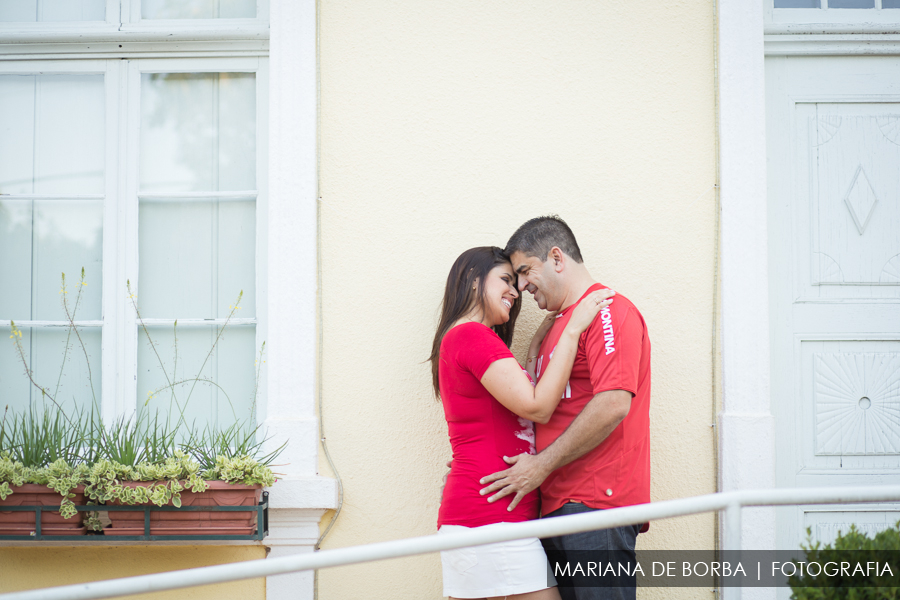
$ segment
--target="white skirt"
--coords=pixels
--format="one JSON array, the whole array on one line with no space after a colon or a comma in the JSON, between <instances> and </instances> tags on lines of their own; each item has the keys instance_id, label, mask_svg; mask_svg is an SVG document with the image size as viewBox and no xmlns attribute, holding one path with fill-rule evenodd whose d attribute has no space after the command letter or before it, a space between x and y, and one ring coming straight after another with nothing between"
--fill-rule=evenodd
<instances>
[{"instance_id":1,"label":"white skirt","mask_svg":"<svg viewBox=\"0 0 900 600\"><path fill-rule=\"evenodd\" d=\"M441 552L441 559L443 575L443 595L456 598L481 598L528 593L557 586L549 567L545 552L538 538L530 538ZM468 530L467 526L443 525L438 534L443 534ZM485 527L504 527L511 523L498 523Z\"/></svg>"}]
</instances>

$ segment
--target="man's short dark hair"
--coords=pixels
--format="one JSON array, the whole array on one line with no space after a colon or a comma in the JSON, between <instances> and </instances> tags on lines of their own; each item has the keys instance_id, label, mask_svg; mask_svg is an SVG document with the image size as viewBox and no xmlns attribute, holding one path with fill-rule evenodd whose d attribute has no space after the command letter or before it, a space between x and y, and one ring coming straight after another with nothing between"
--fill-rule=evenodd
<instances>
[{"instance_id":1,"label":"man's short dark hair","mask_svg":"<svg viewBox=\"0 0 900 600\"><path fill-rule=\"evenodd\" d=\"M531 219L519 227L509 240L504 251L509 257L515 252L522 252L529 257L538 257L542 262L546 261L551 248L556 247L579 264L583 262L579 247L569 226L558 215L549 215Z\"/></svg>"}]
</instances>

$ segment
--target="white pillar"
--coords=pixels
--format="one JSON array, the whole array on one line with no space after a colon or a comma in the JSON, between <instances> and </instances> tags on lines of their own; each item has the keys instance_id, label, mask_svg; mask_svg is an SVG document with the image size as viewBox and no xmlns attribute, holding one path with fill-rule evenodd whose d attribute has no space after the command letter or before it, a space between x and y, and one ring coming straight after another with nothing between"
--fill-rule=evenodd
<instances>
[{"instance_id":1,"label":"white pillar","mask_svg":"<svg viewBox=\"0 0 900 600\"><path fill-rule=\"evenodd\" d=\"M264 418L270 449L287 441L287 448L277 461L288 465L277 469L285 475L270 491L270 533L264 542L270 549L269 557L312 551L319 533L318 523L325 510L336 507L336 481L317 476L316 362L317 234L317 158L316 0L270 0L268 195L267 244L267 331L266 349L267 399ZM267 578L267 600L310 599L314 596L312 573L299 573Z\"/></svg>"},{"instance_id":2,"label":"white pillar","mask_svg":"<svg viewBox=\"0 0 900 600\"><path fill-rule=\"evenodd\" d=\"M774 423L770 408L769 380L770 376L767 246L767 203L764 47L764 8L762 0L718 0L720 175L722 207L721 226L723 410L719 418L721 491L773 488L775 484ZM773 508L744 509L741 521L741 542L744 549L775 549L775 514ZM773 589L744 589L745 598L775 598Z\"/></svg>"}]
</instances>

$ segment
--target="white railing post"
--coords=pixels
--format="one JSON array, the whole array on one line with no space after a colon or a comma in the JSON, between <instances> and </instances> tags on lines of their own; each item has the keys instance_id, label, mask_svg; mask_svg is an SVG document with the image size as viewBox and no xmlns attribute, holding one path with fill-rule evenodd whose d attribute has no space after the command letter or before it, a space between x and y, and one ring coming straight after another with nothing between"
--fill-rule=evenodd
<instances>
[{"instance_id":1,"label":"white railing post","mask_svg":"<svg viewBox=\"0 0 900 600\"><path fill-rule=\"evenodd\" d=\"M725 530L724 549L728 551L737 551L741 550L741 504L736 502L728 505L725 510Z\"/></svg>"},{"instance_id":2,"label":"white railing post","mask_svg":"<svg viewBox=\"0 0 900 600\"><path fill-rule=\"evenodd\" d=\"M723 546L725 551L741 551L741 515L742 507L739 502L735 502L728 505L725 509L724 521L725 529L724 542ZM741 587L723 587L722 592L723 600L740 600L741 596Z\"/></svg>"}]
</instances>

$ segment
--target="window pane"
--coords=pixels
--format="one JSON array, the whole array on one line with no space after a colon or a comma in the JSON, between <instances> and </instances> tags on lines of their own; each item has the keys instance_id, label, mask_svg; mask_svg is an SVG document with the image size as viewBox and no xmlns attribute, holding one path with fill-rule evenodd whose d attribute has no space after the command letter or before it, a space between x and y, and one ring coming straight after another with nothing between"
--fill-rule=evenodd
<instances>
[{"instance_id":1,"label":"window pane","mask_svg":"<svg viewBox=\"0 0 900 600\"><path fill-rule=\"evenodd\" d=\"M888 8L892 9L896 8L900 8L900 0L882 0L882 8Z\"/></svg>"},{"instance_id":2,"label":"window pane","mask_svg":"<svg viewBox=\"0 0 900 600\"><path fill-rule=\"evenodd\" d=\"M820 0L775 0L774 8L820 8Z\"/></svg>"},{"instance_id":3,"label":"window pane","mask_svg":"<svg viewBox=\"0 0 900 600\"><path fill-rule=\"evenodd\" d=\"M0 200L0 281L4 282L0 299L0 319L32 320L31 301L33 285L32 278L33 218L33 203L29 200Z\"/></svg>"},{"instance_id":4,"label":"window pane","mask_svg":"<svg viewBox=\"0 0 900 600\"><path fill-rule=\"evenodd\" d=\"M37 407L52 406L54 401L42 397L41 391L34 387L25 373L25 364L31 369L35 382L48 391L58 404L68 411L81 408L89 411L92 405L99 407L101 374L100 368L101 329L96 327L79 327L76 334L68 328L20 328L23 336L18 340L25 358L24 364L11 334L11 327L0 327L0 396L9 410L21 412L31 404Z\"/></svg>"},{"instance_id":5,"label":"window pane","mask_svg":"<svg viewBox=\"0 0 900 600\"><path fill-rule=\"evenodd\" d=\"M203 325L177 326L177 343L173 326L147 326L155 351L151 347L144 329L139 329L137 400L139 412L147 411L151 416L157 413L170 415L173 425L182 413L188 425L195 422L201 428L207 423L218 422L227 425L255 417L252 413L256 383L255 325L229 325L216 342L220 327Z\"/></svg>"},{"instance_id":6,"label":"window pane","mask_svg":"<svg viewBox=\"0 0 900 600\"><path fill-rule=\"evenodd\" d=\"M226 318L241 292L240 310L235 313L236 318L255 317L255 200L218 201L214 200L167 201L141 201L139 212L139 306L145 318Z\"/></svg>"},{"instance_id":7,"label":"window pane","mask_svg":"<svg viewBox=\"0 0 900 600\"><path fill-rule=\"evenodd\" d=\"M0 75L0 194L102 194L104 190L104 139L105 133L103 75Z\"/></svg>"},{"instance_id":8,"label":"window pane","mask_svg":"<svg viewBox=\"0 0 900 600\"><path fill-rule=\"evenodd\" d=\"M191 19L238 18L256 18L256 0L142 0L142 19Z\"/></svg>"},{"instance_id":9,"label":"window pane","mask_svg":"<svg viewBox=\"0 0 900 600\"><path fill-rule=\"evenodd\" d=\"M875 7L874 0L828 0L828 8L839 8L862 9L870 9Z\"/></svg>"},{"instance_id":10,"label":"window pane","mask_svg":"<svg viewBox=\"0 0 900 600\"><path fill-rule=\"evenodd\" d=\"M37 75L0 75L0 194L33 193L34 185L34 141Z\"/></svg>"},{"instance_id":11,"label":"window pane","mask_svg":"<svg viewBox=\"0 0 900 600\"><path fill-rule=\"evenodd\" d=\"M30 22L91 21L105 21L105 0L0 0L0 22Z\"/></svg>"},{"instance_id":12,"label":"window pane","mask_svg":"<svg viewBox=\"0 0 900 600\"><path fill-rule=\"evenodd\" d=\"M166 74L143 74L141 91L141 192L230 191L256 189L256 114L255 73L172 73Z\"/></svg>"},{"instance_id":13,"label":"window pane","mask_svg":"<svg viewBox=\"0 0 900 600\"><path fill-rule=\"evenodd\" d=\"M0 281L5 282L0 297L0 319L67 321L61 287L62 272L66 275L66 304L76 320L96 320L101 318L102 222L103 215L102 200L22 200L0 200ZM82 267L85 272L85 286L79 283Z\"/></svg>"}]
</instances>

